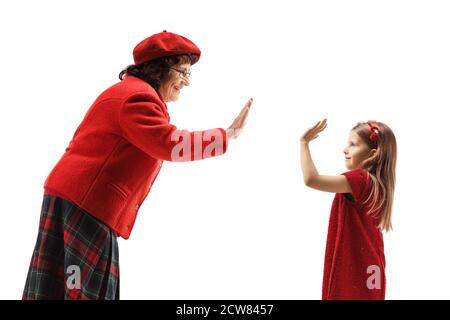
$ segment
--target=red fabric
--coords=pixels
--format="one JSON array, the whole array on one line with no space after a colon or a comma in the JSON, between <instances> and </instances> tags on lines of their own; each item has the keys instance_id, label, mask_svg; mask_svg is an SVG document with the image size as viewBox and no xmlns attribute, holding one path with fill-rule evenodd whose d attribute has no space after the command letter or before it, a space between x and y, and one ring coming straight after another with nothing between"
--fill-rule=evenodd
<instances>
[{"instance_id":1,"label":"red fabric","mask_svg":"<svg viewBox=\"0 0 450 320\"><path fill-rule=\"evenodd\" d=\"M62 157L48 176L44 186L48 194L58 195L76 204L107 225L125 239L129 237L139 208L150 190L164 160L175 161L191 161L220 155L226 152L227 138L225 130L220 128L205 131L191 132L180 130L169 123L170 118L165 104L155 90L144 81L132 76L126 76L124 80L109 88L98 97L87 113ZM175 152L183 157L172 158L172 150L179 150L180 142L192 152ZM216 150L213 146L220 146ZM176 140L172 141L175 135Z\"/></svg>"},{"instance_id":2,"label":"red fabric","mask_svg":"<svg viewBox=\"0 0 450 320\"><path fill-rule=\"evenodd\" d=\"M381 232L377 227L379 220L367 215L368 208L364 201L368 198L372 184L368 172L364 170L354 170L343 174L347 178L352 190L354 200L350 194L336 194L331 211L326 248L323 284L322 299L326 300L339 299L351 300L358 299L368 300L385 298L385 263L383 237ZM370 289L367 283L373 272L370 266L377 266L379 270L380 287Z\"/></svg>"},{"instance_id":3,"label":"red fabric","mask_svg":"<svg viewBox=\"0 0 450 320\"><path fill-rule=\"evenodd\" d=\"M164 31L153 35L143 40L134 48L133 53L135 64L140 64L160 57L181 54L196 54L196 59L193 64L199 60L201 53L200 49L190 40L180 35L173 33Z\"/></svg>"}]
</instances>

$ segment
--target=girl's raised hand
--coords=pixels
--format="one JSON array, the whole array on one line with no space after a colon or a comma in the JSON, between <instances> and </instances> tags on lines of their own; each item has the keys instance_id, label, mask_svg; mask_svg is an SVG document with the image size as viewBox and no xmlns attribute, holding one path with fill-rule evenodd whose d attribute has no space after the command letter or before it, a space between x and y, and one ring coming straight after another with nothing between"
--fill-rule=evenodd
<instances>
[{"instance_id":1,"label":"girl's raised hand","mask_svg":"<svg viewBox=\"0 0 450 320\"><path fill-rule=\"evenodd\" d=\"M307 143L314 139L318 137L319 133L323 131L326 128L327 124L327 119L323 119L322 121L317 122L315 126L309 129L301 136L300 141L303 142Z\"/></svg>"}]
</instances>

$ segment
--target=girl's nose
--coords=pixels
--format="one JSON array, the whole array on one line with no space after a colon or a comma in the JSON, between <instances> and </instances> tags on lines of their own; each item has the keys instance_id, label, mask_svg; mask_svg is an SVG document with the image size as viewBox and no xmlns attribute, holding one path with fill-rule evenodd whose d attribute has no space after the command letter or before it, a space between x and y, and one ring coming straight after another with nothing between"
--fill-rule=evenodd
<instances>
[{"instance_id":1,"label":"girl's nose","mask_svg":"<svg viewBox=\"0 0 450 320\"><path fill-rule=\"evenodd\" d=\"M189 86L190 84L190 79L188 78L184 78L183 81L185 86Z\"/></svg>"}]
</instances>

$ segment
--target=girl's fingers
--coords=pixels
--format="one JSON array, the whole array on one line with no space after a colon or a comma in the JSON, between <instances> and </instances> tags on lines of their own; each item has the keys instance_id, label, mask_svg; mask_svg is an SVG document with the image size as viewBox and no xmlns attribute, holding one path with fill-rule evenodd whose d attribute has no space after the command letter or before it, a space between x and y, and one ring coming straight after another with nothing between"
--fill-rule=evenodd
<instances>
[{"instance_id":1,"label":"girl's fingers","mask_svg":"<svg viewBox=\"0 0 450 320\"><path fill-rule=\"evenodd\" d=\"M318 122L312 127L307 130L307 134L308 134L316 130L320 123L320 121Z\"/></svg>"},{"instance_id":2,"label":"girl's fingers","mask_svg":"<svg viewBox=\"0 0 450 320\"><path fill-rule=\"evenodd\" d=\"M310 130L311 135L313 135L317 134L323 130L322 127L318 126L319 127L316 127Z\"/></svg>"},{"instance_id":3,"label":"girl's fingers","mask_svg":"<svg viewBox=\"0 0 450 320\"><path fill-rule=\"evenodd\" d=\"M323 125L319 128L318 129L319 132L322 132L327 126L327 124Z\"/></svg>"},{"instance_id":4,"label":"girl's fingers","mask_svg":"<svg viewBox=\"0 0 450 320\"><path fill-rule=\"evenodd\" d=\"M327 124L322 123L313 128L308 131L308 134L312 136L316 136L312 139L315 139L321 131L322 132L327 126Z\"/></svg>"},{"instance_id":5,"label":"girl's fingers","mask_svg":"<svg viewBox=\"0 0 450 320\"><path fill-rule=\"evenodd\" d=\"M327 126L327 122L326 119L322 121L321 122L321 123L318 128L319 131L323 131Z\"/></svg>"},{"instance_id":6,"label":"girl's fingers","mask_svg":"<svg viewBox=\"0 0 450 320\"><path fill-rule=\"evenodd\" d=\"M302 137L307 141L310 141L316 139L319 135L319 133L323 131L327 126L327 119L323 119L323 120L317 122L313 127L309 129L304 133Z\"/></svg>"}]
</instances>

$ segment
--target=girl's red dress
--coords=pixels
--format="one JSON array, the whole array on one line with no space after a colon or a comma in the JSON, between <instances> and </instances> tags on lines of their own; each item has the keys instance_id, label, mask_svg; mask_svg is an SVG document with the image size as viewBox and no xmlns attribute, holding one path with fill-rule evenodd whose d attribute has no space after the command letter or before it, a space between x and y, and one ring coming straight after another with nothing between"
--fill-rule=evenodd
<instances>
[{"instance_id":1,"label":"girl's red dress","mask_svg":"<svg viewBox=\"0 0 450 320\"><path fill-rule=\"evenodd\" d=\"M326 248L322 296L323 300L340 299L350 300L357 299L369 300L385 298L385 262L383 236L378 226L379 220L368 215L368 206L365 202L369 196L373 184L367 170L357 169L342 174L347 178L352 190L352 194L336 194L331 210Z\"/></svg>"}]
</instances>

